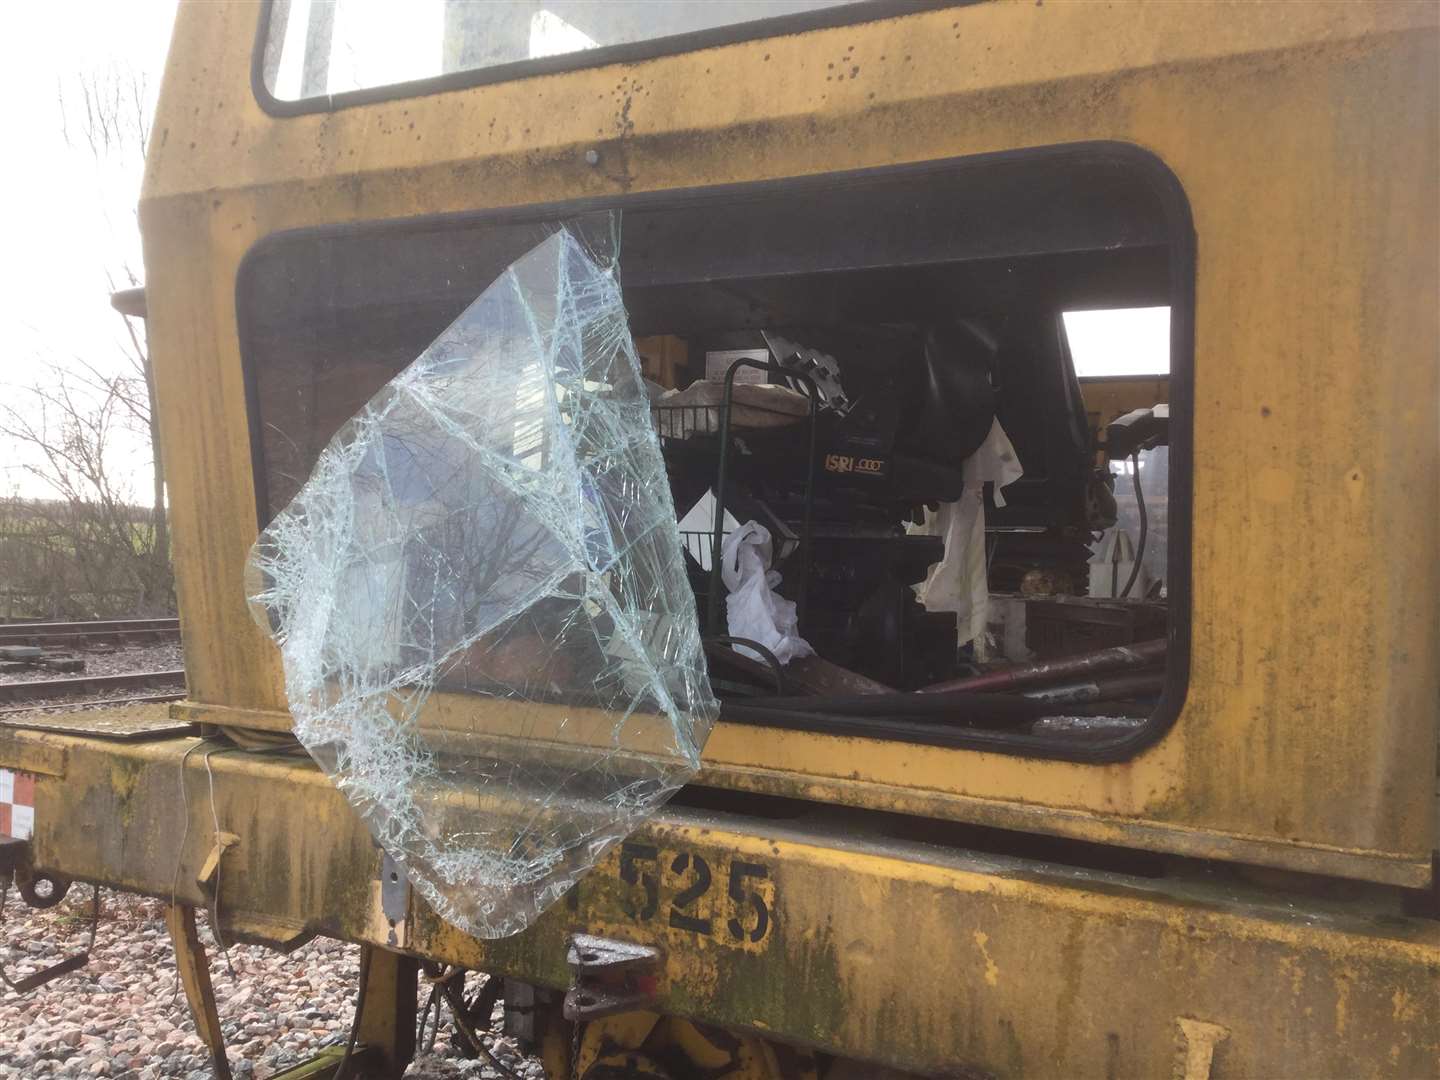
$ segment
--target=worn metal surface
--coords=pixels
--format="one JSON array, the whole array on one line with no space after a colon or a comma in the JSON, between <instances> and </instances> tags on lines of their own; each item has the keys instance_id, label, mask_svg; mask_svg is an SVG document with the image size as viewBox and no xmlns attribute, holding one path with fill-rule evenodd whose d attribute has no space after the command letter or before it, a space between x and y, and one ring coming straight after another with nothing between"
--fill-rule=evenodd
<instances>
[{"instance_id":1,"label":"worn metal surface","mask_svg":"<svg viewBox=\"0 0 1440 1080\"><path fill-rule=\"evenodd\" d=\"M155 127L143 204L151 340L158 380L191 698L209 721L267 727L287 725L279 657L245 611L240 573L256 530L247 413L236 326L235 272L252 244L280 230L760 180L1099 139L1134 142L1163 158L1188 193L1197 232L1193 609L1188 700L1171 733L1133 761L1100 766L721 724L707 747L705 783L1414 885L1428 876L1437 718L1437 520L1426 497L1437 486L1436 243L1437 18L1434 4L1211 5L979 5L287 119L265 116L248 87L256 8L246 3L181 7Z\"/></svg>"},{"instance_id":2,"label":"worn metal surface","mask_svg":"<svg viewBox=\"0 0 1440 1080\"><path fill-rule=\"evenodd\" d=\"M656 947L584 933L571 934L566 943L566 963L571 972L571 981L563 1002L564 1018L572 1022L587 1021L623 1012L648 1008L654 1000L659 974L664 962L663 952Z\"/></svg>"},{"instance_id":3,"label":"worn metal surface","mask_svg":"<svg viewBox=\"0 0 1440 1080\"><path fill-rule=\"evenodd\" d=\"M58 708L60 702L26 709L0 710L0 726L6 726L81 735L92 735L117 739L151 739L162 736L183 734L192 726L189 720L173 718L167 705L160 702L172 700L175 695L146 695L150 700L137 704L120 704L113 707L43 713L37 710Z\"/></svg>"},{"instance_id":4,"label":"worn metal surface","mask_svg":"<svg viewBox=\"0 0 1440 1080\"><path fill-rule=\"evenodd\" d=\"M178 973L197 1032L210 1053L212 1071L217 1080L230 1080L231 1075L206 953L198 936L194 906L173 902L166 907L166 922L175 954Z\"/></svg>"},{"instance_id":5,"label":"worn metal surface","mask_svg":"<svg viewBox=\"0 0 1440 1080\"><path fill-rule=\"evenodd\" d=\"M407 923L407 948L421 955L563 989L569 982L565 945L578 930L663 949L655 1009L918 1071L965 1065L1005 1076L1164 1076L1175 1062L1182 1018L1218 1026L1229 1034L1214 1050L1220 1075L1428 1076L1440 1060L1440 922L1404 916L1394 891L1360 885L1316 887L1284 874L1265 890L1216 872L1148 878L975 853L934 838L924 844L895 836L893 816L829 812L791 819L725 816L675 808L609 855L572 895L517 937L486 943L458 933L417 902ZM377 944L388 940L378 873L382 857L341 796L311 764L285 755L220 752L191 740L125 744L16 731L0 734L0 765L31 756L36 743L61 752L66 773L37 781L36 863L168 899L177 880L181 904L205 903L195 876L214 844L214 821L240 839L228 852L216 900L226 940L287 940L312 931Z\"/></svg>"},{"instance_id":6,"label":"worn metal surface","mask_svg":"<svg viewBox=\"0 0 1440 1080\"><path fill-rule=\"evenodd\" d=\"M367 1074L385 1080L399 1080L415 1053L418 975L418 961L414 958L372 945L364 949L361 966L360 1015L356 1030L357 1041L379 1059Z\"/></svg>"}]
</instances>

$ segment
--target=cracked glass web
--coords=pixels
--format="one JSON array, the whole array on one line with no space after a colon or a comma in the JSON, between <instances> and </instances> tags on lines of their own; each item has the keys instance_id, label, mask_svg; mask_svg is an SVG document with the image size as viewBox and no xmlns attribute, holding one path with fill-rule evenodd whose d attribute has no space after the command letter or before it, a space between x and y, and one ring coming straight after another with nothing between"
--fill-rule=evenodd
<instances>
[{"instance_id":1,"label":"cracked glass web","mask_svg":"<svg viewBox=\"0 0 1440 1080\"><path fill-rule=\"evenodd\" d=\"M455 925L485 938L518 933L693 774L718 708L709 685L670 492L617 279L612 244L560 227L505 270L419 357L376 394L333 438L294 501L264 530L251 554L247 583L253 612L280 647L295 733L437 913Z\"/></svg>"}]
</instances>

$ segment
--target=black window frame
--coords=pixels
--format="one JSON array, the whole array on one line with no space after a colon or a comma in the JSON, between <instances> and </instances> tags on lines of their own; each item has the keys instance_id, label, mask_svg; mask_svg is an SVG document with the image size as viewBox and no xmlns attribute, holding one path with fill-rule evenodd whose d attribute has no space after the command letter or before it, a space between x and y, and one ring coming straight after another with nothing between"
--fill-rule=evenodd
<instances>
[{"instance_id":1,"label":"black window frame","mask_svg":"<svg viewBox=\"0 0 1440 1080\"><path fill-rule=\"evenodd\" d=\"M1098 141L1001 152L819 175L701 188L646 192L552 204L288 230L263 237L248 250L236 271L236 315L250 435L258 528L264 529L270 514L260 416L258 381L250 342L252 321L245 295L247 276L270 247L300 238L345 235L363 231L432 229L438 226L558 222L598 212L652 206L736 199L784 186L801 192L887 175L1044 158L1063 161L1067 155L1108 158L1133 168L1156 198L1165 222L1171 290L1170 440L1167 657L1164 683L1156 709L1137 729L1109 739L1081 743L1011 731L939 726L909 721L798 713L787 719L748 720L722 709L721 720L824 734L1105 765L1130 759L1164 738L1180 715L1189 686L1192 607L1194 354L1194 314L1197 247L1189 201L1177 176L1156 154L1128 142Z\"/></svg>"}]
</instances>

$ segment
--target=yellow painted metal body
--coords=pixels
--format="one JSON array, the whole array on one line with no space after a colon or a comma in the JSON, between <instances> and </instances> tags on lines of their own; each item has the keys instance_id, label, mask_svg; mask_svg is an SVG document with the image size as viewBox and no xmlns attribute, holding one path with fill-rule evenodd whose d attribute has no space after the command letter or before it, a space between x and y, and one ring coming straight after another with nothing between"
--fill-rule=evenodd
<instances>
[{"instance_id":1,"label":"yellow painted metal body","mask_svg":"<svg viewBox=\"0 0 1440 1080\"><path fill-rule=\"evenodd\" d=\"M287 726L279 655L246 612L240 573L257 525L235 301L236 269L255 242L283 230L763 180L1093 140L1130 141L1155 153L1174 171L1190 200L1198 241L1195 323L1192 675L1182 715L1163 740L1130 761L1102 766L721 724L705 751L707 784L1412 885L1426 881L1435 833L1437 515L1436 213L1437 8L1431 4L1043 5L997 3L946 10L284 119L263 112L248 84L256 10L251 4L182 6L155 129L141 212L190 692L197 718L268 729ZM830 65L842 55L855 74L836 81Z\"/></svg>"},{"instance_id":2,"label":"yellow painted metal body","mask_svg":"<svg viewBox=\"0 0 1440 1080\"><path fill-rule=\"evenodd\" d=\"M962 1066L1005 1077L1156 1077L1183 1065L1212 1039L1215 1076L1432 1076L1440 1063L1440 920L1406 916L1393 889L1278 874L1263 887L1218 868L1177 866L1159 876L1094 871L968 850L936 834L923 844L902 837L894 815L822 808L782 819L671 808L631 838L665 858L678 851L705 858L721 880L734 859L764 865L768 929L757 944L724 931L728 917L754 927L753 907L713 889L691 913L713 919L717 933L698 936L665 920L676 887L662 876L656 913L646 919L644 881L626 882L615 851L570 895L519 936L485 943L456 931L411 896L407 916L391 928L380 904L381 855L339 792L305 759L179 739L132 744L0 729L0 763L36 769L36 862L120 887L199 906L207 902L194 873L214 845L214 822L242 839L225 852L218 912L226 940L292 942L313 933L398 947L439 960L562 988L567 984L564 936L577 928L663 947L656 1011L926 1074L954 1075Z\"/></svg>"},{"instance_id":3,"label":"yellow painted metal body","mask_svg":"<svg viewBox=\"0 0 1440 1080\"><path fill-rule=\"evenodd\" d=\"M214 835L202 754L184 739L129 743L0 730L0 763L37 773L36 865L119 887L205 905L197 873L218 849L221 919L233 937L281 943L322 932L559 987L565 984L563 936L576 927L665 946L659 1011L925 1073L971 1066L1007 1076L1284 1075L1432 1075L1440 1058L1440 922L1403 915L1395 887L1427 884L1433 847L1440 645L1437 635L1437 342L1440 11L1432 4L1108 5L996 3L942 10L287 119L265 114L249 89L255 6L214 3L180 7L142 201L150 326L170 488L189 698L177 714L214 724L283 731L288 725L279 655L245 610L241 571L258 526L236 307L236 272L255 243L287 230L689 189L1098 140L1136 143L1165 161L1188 196L1197 238L1194 387L1193 603L1188 696L1171 731L1134 759L1101 766L721 723L705 749L704 785L804 799L813 809L787 820L673 809L631 839L657 854L700 856L722 876L738 860L768 868L737 895L712 891L711 933L697 936L655 915L644 917L613 853L572 895L516 939L484 943L450 929L418 903L392 927L380 906L379 855L341 796L309 764L282 756L214 752L215 812L233 845ZM1239 873L1174 859L1154 877L1091 871L965 849L968 824L1281 869L1263 890ZM499 739L560 724L439 695L437 714Z\"/></svg>"}]
</instances>

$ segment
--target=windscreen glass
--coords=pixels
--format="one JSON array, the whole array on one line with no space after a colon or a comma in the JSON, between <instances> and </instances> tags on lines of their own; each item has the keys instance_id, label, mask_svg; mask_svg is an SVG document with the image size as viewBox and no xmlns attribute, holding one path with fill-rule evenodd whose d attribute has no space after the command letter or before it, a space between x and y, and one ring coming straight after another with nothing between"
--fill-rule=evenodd
<instances>
[{"instance_id":1,"label":"windscreen glass","mask_svg":"<svg viewBox=\"0 0 1440 1080\"><path fill-rule=\"evenodd\" d=\"M263 60L266 89L278 100L295 101L406 83L454 73L481 70L612 47L677 38L727 27L746 26L763 34L766 21L833 8L862 7L853 0L567 0L303 0L276 0L272 8Z\"/></svg>"},{"instance_id":2,"label":"windscreen glass","mask_svg":"<svg viewBox=\"0 0 1440 1080\"><path fill-rule=\"evenodd\" d=\"M301 490L260 535L249 562L248 591L255 616L280 647L295 733L433 908L455 925L483 937L507 936L523 928L693 774L717 708L708 683L663 460L613 266L613 245L598 249L581 231L561 226L541 238L464 309L460 316L354 414L327 444ZM462 694L468 707L447 707L435 697Z\"/></svg>"}]
</instances>

